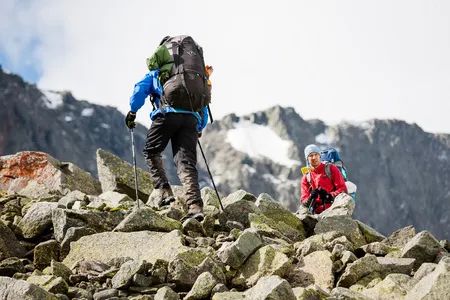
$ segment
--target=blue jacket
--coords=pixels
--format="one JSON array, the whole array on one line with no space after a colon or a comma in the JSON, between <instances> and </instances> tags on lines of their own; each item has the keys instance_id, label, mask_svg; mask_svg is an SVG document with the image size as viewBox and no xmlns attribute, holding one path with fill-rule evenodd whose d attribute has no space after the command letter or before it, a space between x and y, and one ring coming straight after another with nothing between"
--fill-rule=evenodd
<instances>
[{"instance_id":1,"label":"blue jacket","mask_svg":"<svg viewBox=\"0 0 450 300\"><path fill-rule=\"evenodd\" d=\"M158 78L159 70L154 70L149 72L145 75L143 79L136 83L134 88L133 93L130 99L130 107L132 112L137 112L144 104L146 99L150 94L153 98L153 102L156 108L150 114L150 118L152 121L155 120L158 115L168 113L184 113L193 114L197 118L198 122L197 127L197 131L200 132L204 129L208 122L208 111L206 105L199 113L186 110L178 109L168 106L160 108L160 98L163 92L163 88Z\"/></svg>"}]
</instances>

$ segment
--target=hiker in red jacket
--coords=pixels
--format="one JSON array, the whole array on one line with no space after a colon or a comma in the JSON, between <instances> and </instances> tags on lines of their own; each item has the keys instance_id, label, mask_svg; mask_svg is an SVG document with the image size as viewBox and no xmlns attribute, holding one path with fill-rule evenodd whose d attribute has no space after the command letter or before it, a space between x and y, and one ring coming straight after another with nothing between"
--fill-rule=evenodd
<instances>
[{"instance_id":1,"label":"hiker in red jacket","mask_svg":"<svg viewBox=\"0 0 450 300\"><path fill-rule=\"evenodd\" d=\"M302 204L308 208L311 206L313 208L309 211L312 213L318 214L330 207L334 199L338 194L347 192L347 190L344 179L338 168L332 164L327 165L320 160L320 148L317 146L312 144L307 146L306 146L304 151L306 160L310 170L307 174L304 174L301 183L301 196L300 200ZM325 168L330 168L331 178L328 177Z\"/></svg>"}]
</instances>

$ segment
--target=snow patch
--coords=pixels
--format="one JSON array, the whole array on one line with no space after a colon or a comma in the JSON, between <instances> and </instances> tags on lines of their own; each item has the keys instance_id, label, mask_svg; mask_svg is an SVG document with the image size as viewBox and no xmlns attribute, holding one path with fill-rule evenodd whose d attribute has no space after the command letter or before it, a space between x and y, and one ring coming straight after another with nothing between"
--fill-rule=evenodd
<instances>
[{"instance_id":1,"label":"snow patch","mask_svg":"<svg viewBox=\"0 0 450 300\"><path fill-rule=\"evenodd\" d=\"M400 139L399 137L394 137L396 138L391 139L390 144L391 147L393 147L397 145L399 143Z\"/></svg>"},{"instance_id":2,"label":"snow patch","mask_svg":"<svg viewBox=\"0 0 450 300\"><path fill-rule=\"evenodd\" d=\"M74 119L70 116L65 116L64 119L66 122L70 122Z\"/></svg>"},{"instance_id":3,"label":"snow patch","mask_svg":"<svg viewBox=\"0 0 450 300\"><path fill-rule=\"evenodd\" d=\"M271 174L267 173L265 174L263 174L262 177L266 180L272 182L274 184L278 185L282 183L282 181Z\"/></svg>"},{"instance_id":4,"label":"snow patch","mask_svg":"<svg viewBox=\"0 0 450 300\"><path fill-rule=\"evenodd\" d=\"M443 161L447 161L448 159L447 153L446 151L442 151L440 155L438 157L439 160Z\"/></svg>"},{"instance_id":5,"label":"snow patch","mask_svg":"<svg viewBox=\"0 0 450 300\"><path fill-rule=\"evenodd\" d=\"M245 171L249 173L250 174L254 174L256 173L256 169L246 164L245 163L242 167L243 171Z\"/></svg>"},{"instance_id":6,"label":"snow patch","mask_svg":"<svg viewBox=\"0 0 450 300\"><path fill-rule=\"evenodd\" d=\"M266 126L255 124L249 121L244 120L234 124L235 129L230 129L227 133L226 140L232 147L242 152L247 154L251 157L256 158L265 157L277 163L290 167L295 164L300 164L300 162L289 158L288 155L289 148L293 143L290 141L281 139L272 129Z\"/></svg>"},{"instance_id":7,"label":"snow patch","mask_svg":"<svg viewBox=\"0 0 450 300\"><path fill-rule=\"evenodd\" d=\"M82 110L81 115L81 116L85 117L89 117L93 115L94 111L94 109L92 108L86 108Z\"/></svg>"},{"instance_id":8,"label":"snow patch","mask_svg":"<svg viewBox=\"0 0 450 300\"><path fill-rule=\"evenodd\" d=\"M41 92L43 93L45 97L41 99L43 99L45 105L50 109L55 109L63 105L63 99L62 95L56 92L45 90Z\"/></svg>"},{"instance_id":9,"label":"snow patch","mask_svg":"<svg viewBox=\"0 0 450 300\"><path fill-rule=\"evenodd\" d=\"M110 127L111 126L105 123L102 123L100 126L106 129L109 129Z\"/></svg>"},{"instance_id":10,"label":"snow patch","mask_svg":"<svg viewBox=\"0 0 450 300\"><path fill-rule=\"evenodd\" d=\"M323 133L320 134L315 137L315 141L320 144L330 145L334 144L334 137L330 134L328 130Z\"/></svg>"}]
</instances>

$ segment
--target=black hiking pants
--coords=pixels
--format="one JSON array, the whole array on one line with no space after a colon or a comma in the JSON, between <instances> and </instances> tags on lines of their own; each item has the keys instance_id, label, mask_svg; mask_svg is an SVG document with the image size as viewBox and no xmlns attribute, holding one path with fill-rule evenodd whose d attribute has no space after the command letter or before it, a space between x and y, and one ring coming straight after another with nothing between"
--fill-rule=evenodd
<instances>
[{"instance_id":1,"label":"black hiking pants","mask_svg":"<svg viewBox=\"0 0 450 300\"><path fill-rule=\"evenodd\" d=\"M169 184L163 164L162 154L170 139L172 147L174 161L176 165L178 176L185 189L187 205L196 204L203 206L198 181L198 173L196 167L197 159L196 148L198 139L197 126L197 119L192 114L176 113L167 113L157 117L152 123L147 135L146 144L144 150L144 154L150 169L150 174L155 188L161 189L169 186Z\"/></svg>"}]
</instances>

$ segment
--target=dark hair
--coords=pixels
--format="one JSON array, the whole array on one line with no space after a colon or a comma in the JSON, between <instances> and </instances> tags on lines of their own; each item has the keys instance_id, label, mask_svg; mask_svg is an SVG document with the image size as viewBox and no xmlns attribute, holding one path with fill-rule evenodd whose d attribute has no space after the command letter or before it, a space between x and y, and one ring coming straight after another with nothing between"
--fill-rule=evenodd
<instances>
[{"instance_id":1,"label":"dark hair","mask_svg":"<svg viewBox=\"0 0 450 300\"><path fill-rule=\"evenodd\" d=\"M165 36L161 41L159 45L160 46L164 44L170 37L171 36Z\"/></svg>"}]
</instances>

